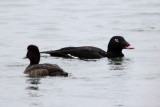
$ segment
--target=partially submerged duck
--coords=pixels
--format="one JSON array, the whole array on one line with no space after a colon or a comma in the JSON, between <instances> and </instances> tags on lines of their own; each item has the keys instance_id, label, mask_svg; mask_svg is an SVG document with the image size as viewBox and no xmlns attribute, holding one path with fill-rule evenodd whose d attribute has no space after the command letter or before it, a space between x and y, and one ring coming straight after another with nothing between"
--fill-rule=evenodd
<instances>
[{"instance_id":1,"label":"partially submerged duck","mask_svg":"<svg viewBox=\"0 0 160 107\"><path fill-rule=\"evenodd\" d=\"M32 76L68 76L68 73L63 71L63 69L61 69L58 65L54 64L50 64L46 63L42 64L39 64L40 60L40 53L38 47L34 45L29 45L27 48L28 51L26 57L24 58L28 58L30 61L30 62L29 66L25 69L24 73L27 74L31 75Z\"/></svg>"},{"instance_id":2,"label":"partially submerged duck","mask_svg":"<svg viewBox=\"0 0 160 107\"><path fill-rule=\"evenodd\" d=\"M74 57L81 59L97 59L105 57L111 58L118 57L122 57L125 55L122 52L123 49L134 49L134 47L130 46L130 44L121 36L115 36L111 38L108 45L108 49L107 52L99 48L91 46L74 47L65 47L58 50L54 50L42 52L40 53L51 54L49 55L57 57L72 58L76 58Z\"/></svg>"}]
</instances>

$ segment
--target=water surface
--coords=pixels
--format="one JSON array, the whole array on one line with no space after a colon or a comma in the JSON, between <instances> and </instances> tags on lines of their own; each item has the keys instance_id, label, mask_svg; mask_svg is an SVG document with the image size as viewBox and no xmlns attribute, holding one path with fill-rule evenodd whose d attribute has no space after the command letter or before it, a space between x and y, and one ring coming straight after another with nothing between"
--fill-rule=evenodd
<instances>
[{"instance_id":1,"label":"water surface","mask_svg":"<svg viewBox=\"0 0 160 107\"><path fill-rule=\"evenodd\" d=\"M8 107L12 106L19 107L69 107L140 107L159 107L160 93L159 94L160 84L160 55L160 35L160 22L160 1L156 0L133 0L135 1L127 0L91 0L28 0L1 0L0 3L0 40L1 38L0 47L1 51L0 56L0 69L1 73L0 78L0 90L1 94L0 99L0 105L3 107ZM41 59L41 63L50 63L57 64L63 68L67 72L71 74L68 78L59 77L32 78L22 73L30 61L22 59L26 54L27 50L26 49L29 44L33 44L38 45L41 51L55 49L67 46L95 46L105 50L107 50L107 45L110 38L115 35L123 35L127 41L137 49L135 50L124 50L125 57L121 58L111 59L103 58L99 60L86 61L75 59L67 59L51 57L47 55L42 55Z\"/></svg>"}]
</instances>

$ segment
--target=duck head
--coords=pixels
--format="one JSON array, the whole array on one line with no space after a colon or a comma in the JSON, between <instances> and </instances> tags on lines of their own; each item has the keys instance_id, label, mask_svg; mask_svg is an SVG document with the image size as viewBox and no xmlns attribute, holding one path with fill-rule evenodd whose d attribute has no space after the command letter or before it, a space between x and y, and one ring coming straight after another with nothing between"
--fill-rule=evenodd
<instances>
[{"instance_id":1,"label":"duck head","mask_svg":"<svg viewBox=\"0 0 160 107\"><path fill-rule=\"evenodd\" d=\"M27 51L28 50L25 58L28 58L30 61L30 65L37 64L39 64L40 58L40 53L38 47L34 45L30 45L27 47Z\"/></svg>"},{"instance_id":2,"label":"duck head","mask_svg":"<svg viewBox=\"0 0 160 107\"><path fill-rule=\"evenodd\" d=\"M108 47L107 53L112 53L114 57L117 56L117 57L120 56L124 56L122 52L123 49L136 49L134 47L130 46L130 44L121 36L115 36L111 38L109 42Z\"/></svg>"}]
</instances>

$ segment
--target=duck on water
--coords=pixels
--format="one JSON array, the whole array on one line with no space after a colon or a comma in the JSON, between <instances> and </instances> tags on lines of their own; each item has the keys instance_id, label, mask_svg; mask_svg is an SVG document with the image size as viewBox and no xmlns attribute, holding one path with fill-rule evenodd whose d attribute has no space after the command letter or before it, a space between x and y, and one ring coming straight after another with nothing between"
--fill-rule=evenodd
<instances>
[{"instance_id":1,"label":"duck on water","mask_svg":"<svg viewBox=\"0 0 160 107\"><path fill-rule=\"evenodd\" d=\"M40 60L40 53L38 47L34 45L29 45L27 48L28 51L26 57L24 58L28 58L30 61L30 62L29 66L25 69L24 73L27 74L29 74L31 76L68 76L68 73L64 72L63 69L61 69L58 65L54 64L49 64L47 63L43 64L39 64Z\"/></svg>"},{"instance_id":2,"label":"duck on water","mask_svg":"<svg viewBox=\"0 0 160 107\"><path fill-rule=\"evenodd\" d=\"M107 52L99 48L91 46L72 47L65 47L58 50L54 50L41 52L41 53L50 54L52 56L58 57L71 58L76 58L74 57L81 59L99 59L105 57L111 58L118 57L122 57L125 55L122 52L123 49L135 49L134 47L130 46L130 44L121 36L115 36L111 38L108 44L108 48Z\"/></svg>"}]
</instances>

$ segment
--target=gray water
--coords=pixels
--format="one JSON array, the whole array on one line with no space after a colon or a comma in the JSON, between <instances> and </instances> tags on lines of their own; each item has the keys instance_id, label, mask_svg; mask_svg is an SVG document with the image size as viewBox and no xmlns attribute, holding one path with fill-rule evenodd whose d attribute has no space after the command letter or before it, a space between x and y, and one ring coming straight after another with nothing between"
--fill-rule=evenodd
<instances>
[{"instance_id":1,"label":"gray water","mask_svg":"<svg viewBox=\"0 0 160 107\"><path fill-rule=\"evenodd\" d=\"M160 56L160 10L160 0L0 0L0 50L1 48L0 57L0 106L3 107L80 107L160 107ZM22 73L29 63L29 61L22 59L26 54L28 45L33 44L37 45L41 51L49 50L53 50L68 46L95 46L105 50L107 50L107 45L110 38L115 35L121 35L133 46L137 48L134 50L122 50L125 55L125 58L111 59L103 58L99 60L90 61L86 61L75 59L67 59L52 57L48 55L41 55L41 63L50 63L57 64L70 74L68 78L62 77L31 78Z\"/></svg>"}]
</instances>

